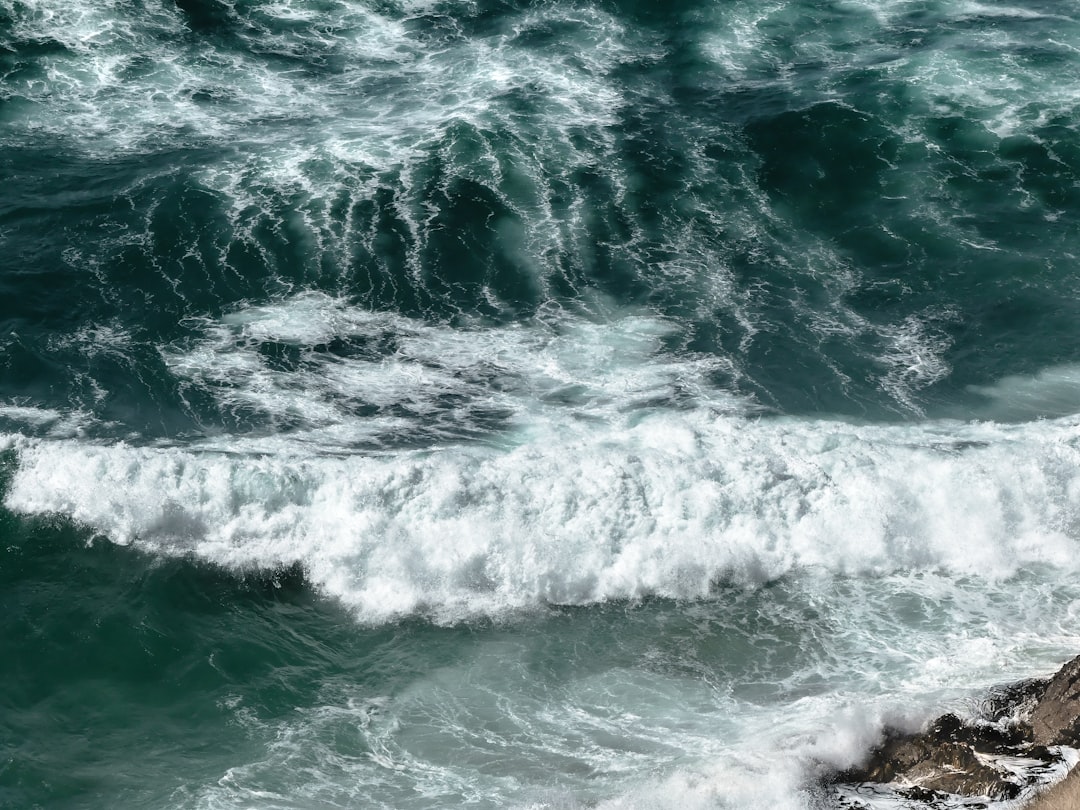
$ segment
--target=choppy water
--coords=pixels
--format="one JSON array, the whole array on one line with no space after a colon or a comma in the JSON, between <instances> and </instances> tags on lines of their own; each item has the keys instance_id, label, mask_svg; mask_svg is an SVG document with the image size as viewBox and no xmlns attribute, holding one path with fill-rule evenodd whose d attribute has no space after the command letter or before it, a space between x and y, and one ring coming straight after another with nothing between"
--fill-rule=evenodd
<instances>
[{"instance_id":1,"label":"choppy water","mask_svg":"<svg viewBox=\"0 0 1080 810\"><path fill-rule=\"evenodd\" d=\"M1080 648L1080 273L1080 17L1064 2L681 0L675 2L260 0L0 0L0 806L26 808L812 808L814 773L857 759L885 721L915 724L946 707L974 714L986 686L1051 671Z\"/></svg>"}]
</instances>

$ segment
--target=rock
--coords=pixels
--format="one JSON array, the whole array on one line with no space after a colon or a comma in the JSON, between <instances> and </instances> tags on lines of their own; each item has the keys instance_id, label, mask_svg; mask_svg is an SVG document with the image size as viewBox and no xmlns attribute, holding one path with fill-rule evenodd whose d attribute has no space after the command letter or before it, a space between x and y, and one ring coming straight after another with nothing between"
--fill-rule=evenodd
<instances>
[{"instance_id":1,"label":"rock","mask_svg":"<svg viewBox=\"0 0 1080 810\"><path fill-rule=\"evenodd\" d=\"M1031 715L1031 723L1035 742L1042 745L1063 745L1076 746L1080 741L1080 655L1067 663L1051 678Z\"/></svg>"},{"instance_id":2,"label":"rock","mask_svg":"<svg viewBox=\"0 0 1080 810\"><path fill-rule=\"evenodd\" d=\"M906 771L905 778L916 786L932 791L970 797L975 796L986 796L994 800L1014 798L1020 791L1020 787L1002 772L982 762L977 756L973 748L963 743L946 742L938 745L929 756Z\"/></svg>"},{"instance_id":3,"label":"rock","mask_svg":"<svg viewBox=\"0 0 1080 810\"><path fill-rule=\"evenodd\" d=\"M1026 785L1012 771L994 766L997 757L1021 757L1049 763L1060 761L1060 755L1046 747L1062 745L1080 747L1080 655L1061 668L1051 679L1042 681L1029 680L992 691L982 706L986 722L965 723L953 713L940 716L922 732L909 734L886 728L883 741L871 751L865 765L835 774L826 781L831 785L888 784L901 796L930 804L938 803L947 795L1005 800L1017 797Z\"/></svg>"},{"instance_id":4,"label":"rock","mask_svg":"<svg viewBox=\"0 0 1080 810\"><path fill-rule=\"evenodd\" d=\"M1007 772L999 771L979 759L979 754L1020 754L1020 749L1028 743L1020 734L1008 732L997 727L965 724L953 713L938 718L926 731L916 734L903 734L889 730L884 742L873 750L866 766L840 773L838 781L850 783L865 782L887 783L896 781L904 784L908 793L929 795L935 792L967 796L986 796L993 799L1014 798L1020 789Z\"/></svg>"}]
</instances>

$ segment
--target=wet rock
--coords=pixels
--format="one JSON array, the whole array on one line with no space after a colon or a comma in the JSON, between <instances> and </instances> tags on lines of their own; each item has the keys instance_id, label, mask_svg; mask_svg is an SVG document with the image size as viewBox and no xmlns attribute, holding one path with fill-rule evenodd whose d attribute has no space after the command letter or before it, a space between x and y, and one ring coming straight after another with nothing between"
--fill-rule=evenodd
<instances>
[{"instance_id":1,"label":"wet rock","mask_svg":"<svg viewBox=\"0 0 1080 810\"><path fill-rule=\"evenodd\" d=\"M1013 798L1020 793L1020 786L1004 773L982 762L971 748L963 744L945 743L938 747L930 756L907 771L905 777L917 786L930 791L965 796L984 796L996 800Z\"/></svg>"},{"instance_id":2,"label":"wet rock","mask_svg":"<svg viewBox=\"0 0 1080 810\"><path fill-rule=\"evenodd\" d=\"M839 775L840 782L900 782L911 797L944 793L966 796L986 796L993 799L1014 798L1020 790L1011 773L995 768L982 758L988 755L1028 756L1029 741L1022 732L994 726L964 724L955 714L946 714L934 721L926 731L916 734L905 734L889 730L883 743L873 750L865 767L849 770Z\"/></svg>"},{"instance_id":3,"label":"wet rock","mask_svg":"<svg viewBox=\"0 0 1080 810\"><path fill-rule=\"evenodd\" d=\"M1048 682L1031 715L1031 721L1035 742L1042 745L1063 745L1076 746L1080 741L1080 655L1067 663Z\"/></svg>"},{"instance_id":4,"label":"wet rock","mask_svg":"<svg viewBox=\"0 0 1080 810\"><path fill-rule=\"evenodd\" d=\"M1080 655L1047 680L1023 682L992 691L982 706L986 721L966 723L954 714L944 714L916 735L887 728L881 743L871 751L865 765L835 775L829 780L833 785L888 784L898 795L935 806L946 795L1004 800L1017 797L1026 785L1023 778L998 759L1017 757L1049 764L1060 761L1060 755L1047 746L1080 746Z\"/></svg>"},{"instance_id":5,"label":"wet rock","mask_svg":"<svg viewBox=\"0 0 1080 810\"><path fill-rule=\"evenodd\" d=\"M937 803L945 800L949 797L946 794L930 789L917 786L900 790L896 792L905 798L920 801L926 803Z\"/></svg>"}]
</instances>

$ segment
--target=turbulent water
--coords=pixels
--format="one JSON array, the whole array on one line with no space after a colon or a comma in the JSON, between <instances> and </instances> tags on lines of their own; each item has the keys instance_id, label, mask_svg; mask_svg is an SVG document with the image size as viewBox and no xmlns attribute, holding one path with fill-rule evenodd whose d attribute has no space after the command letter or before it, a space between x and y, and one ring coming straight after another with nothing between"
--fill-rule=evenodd
<instances>
[{"instance_id":1,"label":"turbulent water","mask_svg":"<svg viewBox=\"0 0 1080 810\"><path fill-rule=\"evenodd\" d=\"M815 775L856 761L886 722L915 725L946 707L976 716L988 686L1051 671L1080 647L1080 15L1054 0L0 0L0 806L13 808L710 808L794 810L831 806Z\"/></svg>"}]
</instances>

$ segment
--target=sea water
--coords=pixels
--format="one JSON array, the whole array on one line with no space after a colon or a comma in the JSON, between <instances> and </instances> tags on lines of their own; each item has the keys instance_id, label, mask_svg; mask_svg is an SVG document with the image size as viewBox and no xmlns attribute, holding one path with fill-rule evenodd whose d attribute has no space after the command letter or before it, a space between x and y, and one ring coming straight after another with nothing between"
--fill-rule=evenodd
<instances>
[{"instance_id":1,"label":"sea water","mask_svg":"<svg viewBox=\"0 0 1080 810\"><path fill-rule=\"evenodd\" d=\"M1051 672L1080 649L1080 16L1065 2L926 0L0 0L0 806L15 808L711 808L797 810L830 806L820 775L859 761L886 724L912 728L946 709L976 718L989 687Z\"/></svg>"}]
</instances>

